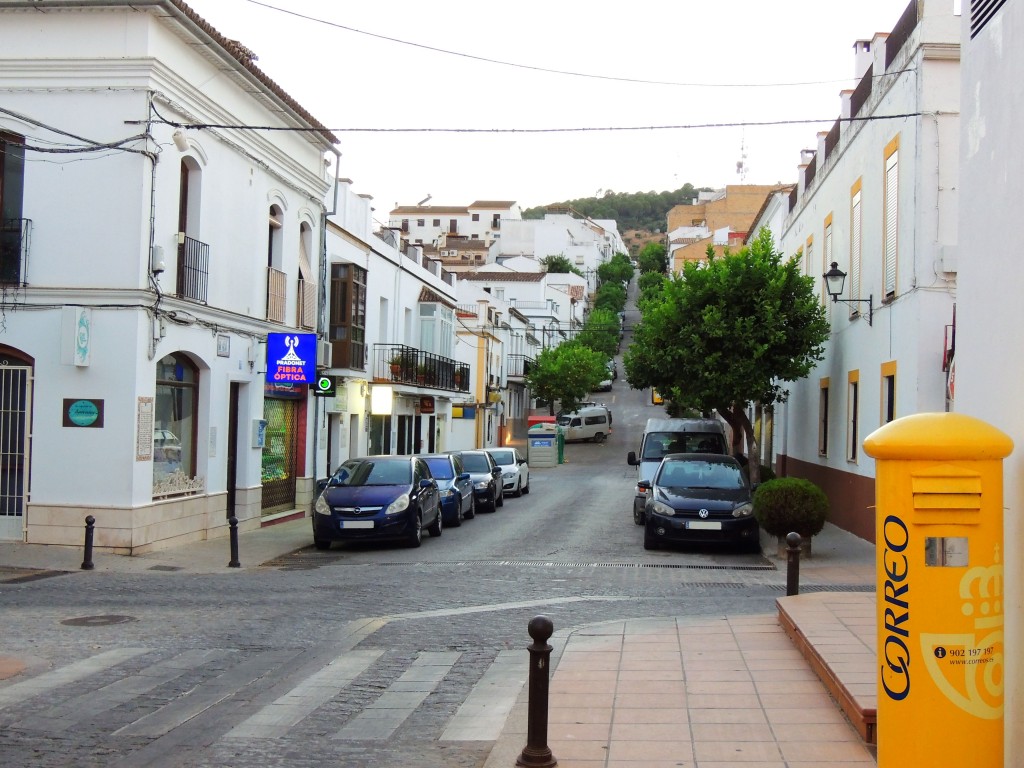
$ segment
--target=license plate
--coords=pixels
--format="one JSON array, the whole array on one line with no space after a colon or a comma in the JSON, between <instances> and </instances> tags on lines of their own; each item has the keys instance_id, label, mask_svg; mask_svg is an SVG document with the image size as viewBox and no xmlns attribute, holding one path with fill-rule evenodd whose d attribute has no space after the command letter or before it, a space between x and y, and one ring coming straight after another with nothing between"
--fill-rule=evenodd
<instances>
[{"instance_id":1,"label":"license plate","mask_svg":"<svg viewBox=\"0 0 1024 768\"><path fill-rule=\"evenodd\" d=\"M374 528L374 521L370 520L359 520L355 521L341 521L341 527L348 529L370 529Z\"/></svg>"},{"instance_id":2,"label":"license plate","mask_svg":"<svg viewBox=\"0 0 1024 768\"><path fill-rule=\"evenodd\" d=\"M686 521L686 525L687 529L702 530L722 530L722 523L718 521L689 520L691 521Z\"/></svg>"}]
</instances>

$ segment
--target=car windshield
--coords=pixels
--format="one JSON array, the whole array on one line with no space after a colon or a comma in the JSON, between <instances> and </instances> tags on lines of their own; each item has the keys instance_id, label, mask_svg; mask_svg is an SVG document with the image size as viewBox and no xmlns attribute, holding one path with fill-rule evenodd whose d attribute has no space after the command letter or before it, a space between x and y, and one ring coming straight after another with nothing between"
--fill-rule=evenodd
<instances>
[{"instance_id":1,"label":"car windshield","mask_svg":"<svg viewBox=\"0 0 1024 768\"><path fill-rule=\"evenodd\" d=\"M659 460L666 455L673 453L713 453L720 454L724 453L721 436L713 433L683 432L653 432L648 435L644 444L642 460Z\"/></svg>"},{"instance_id":2,"label":"car windshield","mask_svg":"<svg viewBox=\"0 0 1024 768\"><path fill-rule=\"evenodd\" d=\"M687 460L689 461L665 461L660 470L655 483L661 486L697 489L733 490L744 488L744 479L739 467L732 464Z\"/></svg>"},{"instance_id":3,"label":"car windshield","mask_svg":"<svg viewBox=\"0 0 1024 768\"><path fill-rule=\"evenodd\" d=\"M433 477L436 479L448 480L454 478L454 473L451 461L446 458L434 457L436 458L426 458L425 461L429 468Z\"/></svg>"},{"instance_id":4,"label":"car windshield","mask_svg":"<svg viewBox=\"0 0 1024 768\"><path fill-rule=\"evenodd\" d=\"M510 465L515 463L514 454L512 450L495 450L490 452L496 463L500 465Z\"/></svg>"},{"instance_id":5,"label":"car windshield","mask_svg":"<svg viewBox=\"0 0 1024 768\"><path fill-rule=\"evenodd\" d=\"M568 426L572 420L571 416L565 415L560 415L557 418L556 424L563 426Z\"/></svg>"},{"instance_id":6,"label":"car windshield","mask_svg":"<svg viewBox=\"0 0 1024 768\"><path fill-rule=\"evenodd\" d=\"M489 472L490 468L485 455L481 454L464 453L462 456L464 466L467 472Z\"/></svg>"},{"instance_id":7,"label":"car windshield","mask_svg":"<svg viewBox=\"0 0 1024 768\"><path fill-rule=\"evenodd\" d=\"M364 486L409 485L411 481L411 468L409 462L405 460L398 461L374 461L352 462L344 464L338 469L329 481L330 486L348 486L353 487Z\"/></svg>"}]
</instances>

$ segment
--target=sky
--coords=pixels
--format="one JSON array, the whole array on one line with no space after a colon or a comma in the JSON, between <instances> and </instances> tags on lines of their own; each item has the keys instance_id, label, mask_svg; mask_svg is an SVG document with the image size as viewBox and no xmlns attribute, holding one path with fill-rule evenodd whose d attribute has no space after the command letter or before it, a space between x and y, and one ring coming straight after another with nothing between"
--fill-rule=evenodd
<instances>
[{"instance_id":1,"label":"sky","mask_svg":"<svg viewBox=\"0 0 1024 768\"><path fill-rule=\"evenodd\" d=\"M353 181L353 191L373 197L374 218L384 224L395 205L415 205L430 196L430 205L466 206L477 200L509 200L525 208L604 194L676 190L688 182L698 187L795 182L801 149L816 147L816 133L828 130L840 112L840 91L855 87L853 42L892 29L906 6L905 0L860 0L842 3L819 0L603 1L557 0L484 3L477 0L361 0L184 0L225 37L239 41L258 55L256 65L340 139L340 175Z\"/></svg>"}]
</instances>

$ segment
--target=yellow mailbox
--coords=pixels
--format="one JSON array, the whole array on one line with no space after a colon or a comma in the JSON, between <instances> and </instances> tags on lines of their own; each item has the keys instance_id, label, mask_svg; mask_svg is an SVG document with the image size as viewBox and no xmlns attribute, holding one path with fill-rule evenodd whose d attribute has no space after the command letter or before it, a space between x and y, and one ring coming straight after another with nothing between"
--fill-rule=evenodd
<instances>
[{"instance_id":1,"label":"yellow mailbox","mask_svg":"<svg viewBox=\"0 0 1024 768\"><path fill-rule=\"evenodd\" d=\"M1003 768L1004 641L1003 636L1003 522L1002 461L1014 447L1008 436L980 420L956 413L925 413L898 419L873 432L864 442L865 452L876 459L876 533L878 650L878 763L881 768L904 766Z\"/></svg>"}]
</instances>

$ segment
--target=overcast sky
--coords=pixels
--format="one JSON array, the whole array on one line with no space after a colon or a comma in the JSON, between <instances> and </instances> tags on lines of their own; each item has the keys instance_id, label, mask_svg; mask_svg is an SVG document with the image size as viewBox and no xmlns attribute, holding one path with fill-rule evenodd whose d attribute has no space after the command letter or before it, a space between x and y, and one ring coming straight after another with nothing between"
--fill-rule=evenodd
<instances>
[{"instance_id":1,"label":"overcast sky","mask_svg":"<svg viewBox=\"0 0 1024 768\"><path fill-rule=\"evenodd\" d=\"M904 0L860 0L843 3L819 0L674 0L519 0L500 4L466 0L258 0L185 0L227 38L238 40L258 54L258 66L341 139L341 175L352 180L356 191L374 197L375 218L384 223L394 205L414 205L430 195L433 205L467 205L477 199L515 201L525 208L613 191L630 193L738 183L794 183L800 150L816 146L816 132L828 129L840 112L840 91L855 86L853 42L892 29L907 4ZM591 129L637 127L645 130L497 133L501 129ZM483 133L386 133L384 129L486 129ZM767 127L735 124L772 121L819 121ZM742 150L746 156L746 179L736 173ZM656 129L650 127L708 125L721 127ZM346 132L353 128L379 129L373 132Z\"/></svg>"}]
</instances>

